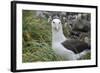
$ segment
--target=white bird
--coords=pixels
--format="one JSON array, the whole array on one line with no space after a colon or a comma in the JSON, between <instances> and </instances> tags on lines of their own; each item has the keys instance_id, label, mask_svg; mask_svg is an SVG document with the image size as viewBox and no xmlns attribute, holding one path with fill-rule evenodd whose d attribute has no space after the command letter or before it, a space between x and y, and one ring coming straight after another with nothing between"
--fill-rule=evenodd
<instances>
[{"instance_id":1,"label":"white bird","mask_svg":"<svg viewBox=\"0 0 100 73\"><path fill-rule=\"evenodd\" d=\"M51 23L52 25L52 48L54 52L58 55L62 57L66 60L75 60L79 59L83 56L89 52L90 52L90 47L87 43L80 41L76 40L68 39L64 36L62 27L61 20L59 19L53 19Z\"/></svg>"}]
</instances>

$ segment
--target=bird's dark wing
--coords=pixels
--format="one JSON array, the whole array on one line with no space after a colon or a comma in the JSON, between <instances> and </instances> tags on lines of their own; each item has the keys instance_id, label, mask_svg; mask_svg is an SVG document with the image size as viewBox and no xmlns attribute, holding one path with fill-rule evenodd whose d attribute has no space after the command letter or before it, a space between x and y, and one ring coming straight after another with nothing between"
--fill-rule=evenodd
<instances>
[{"instance_id":1,"label":"bird's dark wing","mask_svg":"<svg viewBox=\"0 0 100 73\"><path fill-rule=\"evenodd\" d=\"M62 45L66 48L72 51L77 54L78 53L79 53L87 49L90 49L90 46L86 43L82 41L76 40L67 40L63 42L62 41Z\"/></svg>"}]
</instances>

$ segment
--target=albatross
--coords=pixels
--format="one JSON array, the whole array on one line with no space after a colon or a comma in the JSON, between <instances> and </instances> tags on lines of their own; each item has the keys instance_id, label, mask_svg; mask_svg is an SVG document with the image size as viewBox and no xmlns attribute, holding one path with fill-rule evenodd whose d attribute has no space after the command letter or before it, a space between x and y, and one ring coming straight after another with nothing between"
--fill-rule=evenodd
<instances>
[{"instance_id":1,"label":"albatross","mask_svg":"<svg viewBox=\"0 0 100 73\"><path fill-rule=\"evenodd\" d=\"M77 60L81 58L85 55L90 52L90 46L86 43L85 42L73 39L68 39L68 38L64 36L62 27L61 20L57 18L56 18L51 21L52 29L52 48L55 53L56 54L62 57L66 60Z\"/></svg>"}]
</instances>

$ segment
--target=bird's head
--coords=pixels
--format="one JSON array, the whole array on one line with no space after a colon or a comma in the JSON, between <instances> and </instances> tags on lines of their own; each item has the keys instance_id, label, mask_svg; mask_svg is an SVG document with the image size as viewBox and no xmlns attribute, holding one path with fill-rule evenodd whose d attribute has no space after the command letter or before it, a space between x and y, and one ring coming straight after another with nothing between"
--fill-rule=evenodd
<instances>
[{"instance_id":1,"label":"bird's head","mask_svg":"<svg viewBox=\"0 0 100 73\"><path fill-rule=\"evenodd\" d=\"M56 30L54 31L59 31L61 27L61 20L59 19L53 19L51 23L52 25L52 29Z\"/></svg>"}]
</instances>

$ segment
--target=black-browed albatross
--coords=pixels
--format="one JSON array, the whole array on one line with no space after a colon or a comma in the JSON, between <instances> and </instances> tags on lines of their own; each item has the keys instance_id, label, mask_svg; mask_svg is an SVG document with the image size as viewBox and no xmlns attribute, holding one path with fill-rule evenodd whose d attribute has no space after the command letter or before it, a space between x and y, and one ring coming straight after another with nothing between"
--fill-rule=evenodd
<instances>
[{"instance_id":1,"label":"black-browed albatross","mask_svg":"<svg viewBox=\"0 0 100 73\"><path fill-rule=\"evenodd\" d=\"M80 58L89 52L90 52L90 46L86 43L82 41L77 40L69 39L66 38L63 33L62 26L60 19L56 19L58 18L54 19L53 19L51 23L52 25L52 48L56 54L61 56L65 58L63 59L70 60L76 60Z\"/></svg>"}]
</instances>

